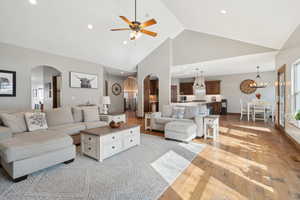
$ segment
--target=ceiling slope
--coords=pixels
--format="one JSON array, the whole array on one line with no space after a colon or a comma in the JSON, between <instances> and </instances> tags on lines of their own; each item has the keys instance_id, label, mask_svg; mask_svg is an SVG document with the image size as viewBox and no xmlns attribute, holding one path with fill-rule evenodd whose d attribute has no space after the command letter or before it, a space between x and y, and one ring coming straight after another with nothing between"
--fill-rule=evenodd
<instances>
[{"instance_id":1,"label":"ceiling slope","mask_svg":"<svg viewBox=\"0 0 300 200\"><path fill-rule=\"evenodd\" d=\"M286 49L290 48L299 47L300 45L300 24L297 28L289 38L284 45L282 49Z\"/></svg>"},{"instance_id":2,"label":"ceiling slope","mask_svg":"<svg viewBox=\"0 0 300 200\"><path fill-rule=\"evenodd\" d=\"M137 64L164 41L168 38L176 35L183 30L182 26L176 18L165 6L160 0L145 1L141 0L138 1L138 19L142 22L150 18L155 18L158 22L158 24L148 29L159 33L158 37L154 39L148 36L144 35L136 42L128 41L129 36L129 32L125 31L119 32L111 32L110 28L126 26L118 16L122 15L134 20L134 0L108 0L104 1L94 0L82 0L78 1L70 0L37 0L37 5L32 5L26 0L19 1L9 0L0 0L0 42L17 45L22 47L29 48L64 56L89 61L107 66L129 71L134 69ZM88 24L92 24L94 28L91 30L87 29ZM127 45L122 44L127 40Z\"/></svg>"},{"instance_id":3,"label":"ceiling slope","mask_svg":"<svg viewBox=\"0 0 300 200\"><path fill-rule=\"evenodd\" d=\"M274 51L274 49L264 47L247 43L216 36L198 32L187 30L185 30L173 40L173 65L183 65L203 62L206 61L222 59L226 58L242 56L246 55L262 53Z\"/></svg>"},{"instance_id":4,"label":"ceiling slope","mask_svg":"<svg viewBox=\"0 0 300 200\"><path fill-rule=\"evenodd\" d=\"M299 10L300 6L300 0L252 0L248 1L240 0L191 0L187 1L179 0L162 0L165 4L174 14L183 25L185 29L188 29L229 38L276 49L280 49L291 34L296 28L299 23L300 14ZM221 13L222 10L227 11L226 15Z\"/></svg>"}]
</instances>

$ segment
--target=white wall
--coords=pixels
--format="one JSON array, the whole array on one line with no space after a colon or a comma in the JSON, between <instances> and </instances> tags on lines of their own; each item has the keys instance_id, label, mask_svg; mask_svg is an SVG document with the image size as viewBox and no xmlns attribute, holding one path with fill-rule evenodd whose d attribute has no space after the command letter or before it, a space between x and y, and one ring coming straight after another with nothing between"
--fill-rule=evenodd
<instances>
[{"instance_id":1,"label":"white wall","mask_svg":"<svg viewBox=\"0 0 300 200\"><path fill-rule=\"evenodd\" d=\"M52 66L62 72L62 105L76 105L88 102L99 104L102 100L101 99L103 92L103 71L103 67L97 64L93 63L60 56L29 49L19 47L2 43L0 43L0 69L7 70L16 71L17 80L16 97L0 97L0 110L14 109L14 110L31 108L31 71L34 67L43 65ZM69 88L69 71L84 72L98 75L98 89L85 89Z\"/></svg>"},{"instance_id":2,"label":"white wall","mask_svg":"<svg viewBox=\"0 0 300 200\"><path fill-rule=\"evenodd\" d=\"M220 59L253 54L260 53L275 51L273 49L267 48L260 46L238 41L212 35L189 30L185 30L173 40L173 58L174 56L173 65L182 65L195 63L199 63L205 61Z\"/></svg>"},{"instance_id":3,"label":"white wall","mask_svg":"<svg viewBox=\"0 0 300 200\"><path fill-rule=\"evenodd\" d=\"M256 74L256 73L239 74L219 76L213 76L205 77L206 80L221 80L221 95L223 99L227 99L228 103L228 112L231 113L240 113L240 99L242 99L246 102L256 98L255 95L257 93L261 93L262 97L260 99L265 100L274 104L275 102L275 87L276 75L275 71L272 72L265 72L261 73L261 76L263 80L269 83L269 86L267 88L259 89L254 93L249 95L245 94L240 91L240 83L244 80L248 79L252 79L255 80Z\"/></svg>"},{"instance_id":4,"label":"white wall","mask_svg":"<svg viewBox=\"0 0 300 200\"><path fill-rule=\"evenodd\" d=\"M143 101L144 97L143 98L144 93L143 92L144 78L151 74L156 75L159 79L159 110L162 110L162 106L170 103L171 83L171 77L170 68L172 64L172 52L171 48L172 48L171 40L169 38L154 51L142 61L140 63L138 66L138 72L137 76L138 80L138 110L137 115L141 117L144 113L144 105Z\"/></svg>"},{"instance_id":5,"label":"white wall","mask_svg":"<svg viewBox=\"0 0 300 200\"><path fill-rule=\"evenodd\" d=\"M38 67L34 69L33 68L31 75L31 91L33 91L33 89L37 90L44 87L44 78L43 74L44 72L43 67ZM33 109L35 104L39 104L40 101L42 101L39 96L35 97L33 95L31 96L32 100L32 107Z\"/></svg>"},{"instance_id":6,"label":"white wall","mask_svg":"<svg viewBox=\"0 0 300 200\"><path fill-rule=\"evenodd\" d=\"M276 66L278 70L281 66L286 65L286 96L285 94L286 99L286 103L285 108L287 116L288 115L294 114L292 112L291 106L292 102L291 93L291 72L292 66L296 61L300 59L300 24L297 29L295 31L291 36L284 46L280 51L276 58ZM285 128L285 132L291 136L293 138L299 143L300 143L300 129L293 126L286 119Z\"/></svg>"},{"instance_id":7,"label":"white wall","mask_svg":"<svg viewBox=\"0 0 300 200\"><path fill-rule=\"evenodd\" d=\"M111 104L109 107L109 112L117 113L121 113L124 112L124 79L125 81L126 77L112 75L105 72L104 75L104 80L107 80L108 84L108 97L109 95L111 100ZM112 86L114 83L118 83L122 88L122 90L121 94L117 96L112 93Z\"/></svg>"}]
</instances>

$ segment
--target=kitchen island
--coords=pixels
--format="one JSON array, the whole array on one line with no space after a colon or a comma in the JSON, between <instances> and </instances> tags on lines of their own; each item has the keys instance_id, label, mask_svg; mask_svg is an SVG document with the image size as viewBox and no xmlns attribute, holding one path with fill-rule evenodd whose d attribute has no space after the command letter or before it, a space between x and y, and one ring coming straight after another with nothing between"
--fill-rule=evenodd
<instances>
[{"instance_id":1,"label":"kitchen island","mask_svg":"<svg viewBox=\"0 0 300 200\"><path fill-rule=\"evenodd\" d=\"M188 101L184 102L177 102L171 103L172 105L179 106L204 106L210 110L211 110L210 114L220 115L222 110L222 101Z\"/></svg>"}]
</instances>

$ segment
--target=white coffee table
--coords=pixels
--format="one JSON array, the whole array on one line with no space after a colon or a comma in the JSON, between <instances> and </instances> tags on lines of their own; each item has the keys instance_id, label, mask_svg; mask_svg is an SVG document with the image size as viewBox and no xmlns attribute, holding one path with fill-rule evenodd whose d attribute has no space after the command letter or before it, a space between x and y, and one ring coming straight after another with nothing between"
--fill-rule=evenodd
<instances>
[{"instance_id":1,"label":"white coffee table","mask_svg":"<svg viewBox=\"0 0 300 200\"><path fill-rule=\"evenodd\" d=\"M112 129L109 126L85 130L80 132L81 134L81 153L95 159L99 161L103 161L103 160L112 156L118 153L140 144L140 125L124 125L119 128Z\"/></svg>"}]
</instances>

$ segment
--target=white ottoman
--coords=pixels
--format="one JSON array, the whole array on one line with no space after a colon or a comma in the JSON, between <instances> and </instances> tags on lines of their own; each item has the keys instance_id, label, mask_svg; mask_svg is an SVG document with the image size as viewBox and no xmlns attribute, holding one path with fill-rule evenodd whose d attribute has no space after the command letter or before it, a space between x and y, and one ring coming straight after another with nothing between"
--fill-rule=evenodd
<instances>
[{"instance_id":1,"label":"white ottoman","mask_svg":"<svg viewBox=\"0 0 300 200\"><path fill-rule=\"evenodd\" d=\"M171 139L186 142L188 142L195 138L197 133L197 128L196 124L190 122L186 122L174 121L166 124L165 129L165 138L167 139Z\"/></svg>"}]
</instances>

